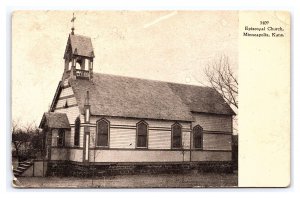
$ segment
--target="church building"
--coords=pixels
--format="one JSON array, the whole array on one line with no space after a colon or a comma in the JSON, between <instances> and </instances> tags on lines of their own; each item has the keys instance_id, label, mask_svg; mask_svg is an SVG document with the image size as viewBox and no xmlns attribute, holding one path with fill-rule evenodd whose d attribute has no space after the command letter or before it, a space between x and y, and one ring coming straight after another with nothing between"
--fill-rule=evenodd
<instances>
[{"instance_id":1,"label":"church building","mask_svg":"<svg viewBox=\"0 0 300 198\"><path fill-rule=\"evenodd\" d=\"M61 81L59 82L49 111L43 114L39 127L43 129L45 148L45 159L47 163L47 175L62 174L72 175L91 174L117 174L172 172L193 169L199 170L203 169L212 170L226 168L230 170L232 162L232 136L233 128L232 119L235 114L219 93L210 87L206 87L143 79L97 73L93 72L95 54L90 37L74 34L74 27L68 38L64 56L64 67Z\"/></svg>"}]
</instances>

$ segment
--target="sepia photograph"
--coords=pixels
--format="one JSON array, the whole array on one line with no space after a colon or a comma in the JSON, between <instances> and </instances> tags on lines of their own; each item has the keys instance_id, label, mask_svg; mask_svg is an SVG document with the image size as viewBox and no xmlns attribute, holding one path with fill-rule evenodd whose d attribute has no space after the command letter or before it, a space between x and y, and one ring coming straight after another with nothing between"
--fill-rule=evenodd
<instances>
[{"instance_id":1,"label":"sepia photograph","mask_svg":"<svg viewBox=\"0 0 300 198\"><path fill-rule=\"evenodd\" d=\"M11 143L13 186L17 188L155 188L238 187L238 138L239 134L238 113L239 23L239 11L174 11L15 11L12 15L12 112Z\"/></svg>"}]
</instances>

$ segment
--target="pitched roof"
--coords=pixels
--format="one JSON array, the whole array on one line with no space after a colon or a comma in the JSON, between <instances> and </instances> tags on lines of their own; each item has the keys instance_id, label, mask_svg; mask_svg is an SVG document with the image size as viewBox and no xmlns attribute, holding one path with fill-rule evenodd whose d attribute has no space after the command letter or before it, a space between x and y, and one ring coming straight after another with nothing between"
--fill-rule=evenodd
<instances>
[{"instance_id":1,"label":"pitched roof","mask_svg":"<svg viewBox=\"0 0 300 198\"><path fill-rule=\"evenodd\" d=\"M39 128L43 128L45 125L51 128L63 128L67 129L70 128L70 125L66 114L64 113L57 113L51 112L48 112L44 113L44 114L40 124Z\"/></svg>"},{"instance_id":2,"label":"pitched roof","mask_svg":"<svg viewBox=\"0 0 300 198\"><path fill-rule=\"evenodd\" d=\"M192 112L207 113L222 114L235 115L234 111L231 108L225 101L221 95L214 89L210 87L206 87L191 85L180 84L172 83L168 83L169 86L175 94L179 96L185 104L189 107Z\"/></svg>"},{"instance_id":3,"label":"pitched roof","mask_svg":"<svg viewBox=\"0 0 300 198\"><path fill-rule=\"evenodd\" d=\"M72 50L72 53L75 54L82 56L90 57L94 57L93 47L92 45L91 38L89 37L73 34L75 35L70 34L69 37Z\"/></svg>"},{"instance_id":4,"label":"pitched roof","mask_svg":"<svg viewBox=\"0 0 300 198\"><path fill-rule=\"evenodd\" d=\"M91 110L91 115L121 116L119 117L149 118L155 119L174 120L193 121L191 111L209 113L215 113L232 115L234 113L219 94L211 88L171 83L167 82L157 81L126 77L95 73L94 73L92 81L81 79L70 79L69 81L72 88L81 112L83 113L86 91L89 91Z\"/></svg>"}]
</instances>

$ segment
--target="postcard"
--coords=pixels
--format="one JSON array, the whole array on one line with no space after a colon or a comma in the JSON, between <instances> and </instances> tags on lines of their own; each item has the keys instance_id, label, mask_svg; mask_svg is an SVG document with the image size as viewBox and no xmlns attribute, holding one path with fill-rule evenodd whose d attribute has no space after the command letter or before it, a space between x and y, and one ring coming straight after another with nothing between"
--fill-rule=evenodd
<instances>
[{"instance_id":1,"label":"postcard","mask_svg":"<svg viewBox=\"0 0 300 198\"><path fill-rule=\"evenodd\" d=\"M12 16L12 160L12 185L17 188L169 188L286 187L290 186L290 14L285 11L191 11L173 10L163 11L76 11L13 11Z\"/></svg>"}]
</instances>

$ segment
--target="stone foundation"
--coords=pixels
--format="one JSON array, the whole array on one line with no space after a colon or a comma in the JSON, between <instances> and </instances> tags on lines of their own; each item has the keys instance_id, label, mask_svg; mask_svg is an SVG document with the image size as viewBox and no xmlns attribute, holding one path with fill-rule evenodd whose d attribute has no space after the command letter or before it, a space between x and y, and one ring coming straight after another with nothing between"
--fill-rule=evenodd
<instances>
[{"instance_id":1,"label":"stone foundation","mask_svg":"<svg viewBox=\"0 0 300 198\"><path fill-rule=\"evenodd\" d=\"M195 172L220 172L229 173L233 171L232 162L205 162L193 163L195 162L187 163L182 163L172 164L168 163L154 164L101 164L94 165L92 164L88 165L80 164L75 164L71 162L65 161L67 162L60 161L55 162L48 162L47 176L69 176L82 177L101 176L105 176L133 174L170 174Z\"/></svg>"}]
</instances>

